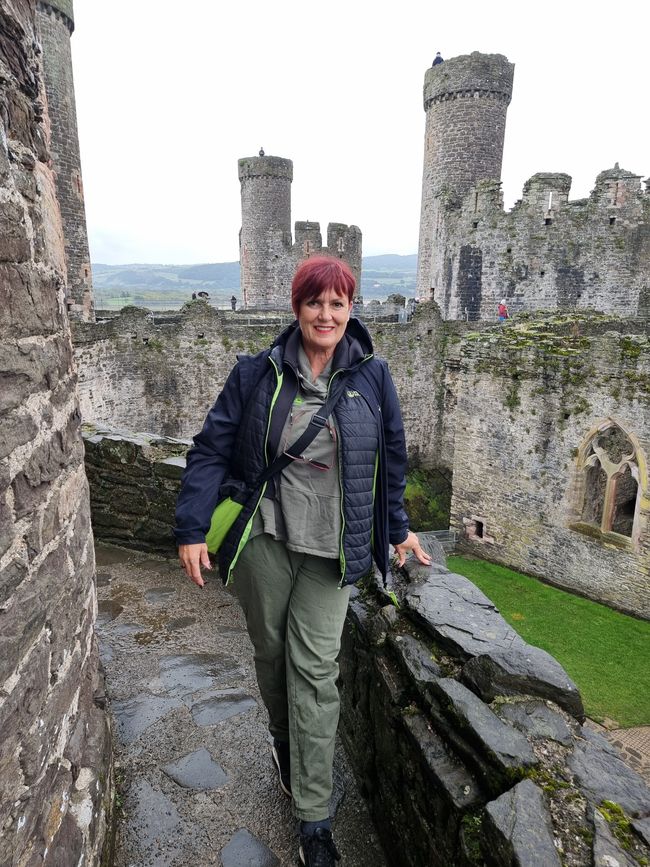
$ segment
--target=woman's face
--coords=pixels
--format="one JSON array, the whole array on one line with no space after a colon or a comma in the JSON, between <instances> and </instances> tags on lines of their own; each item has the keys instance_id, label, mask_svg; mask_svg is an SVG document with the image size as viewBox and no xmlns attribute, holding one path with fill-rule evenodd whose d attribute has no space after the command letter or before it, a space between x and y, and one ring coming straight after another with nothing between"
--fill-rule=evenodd
<instances>
[{"instance_id":1,"label":"woman's face","mask_svg":"<svg viewBox=\"0 0 650 867\"><path fill-rule=\"evenodd\" d=\"M302 302L298 312L298 320L302 333L303 345L306 351L331 353L344 335L352 306L345 295L339 295L332 289L326 289L318 297Z\"/></svg>"}]
</instances>

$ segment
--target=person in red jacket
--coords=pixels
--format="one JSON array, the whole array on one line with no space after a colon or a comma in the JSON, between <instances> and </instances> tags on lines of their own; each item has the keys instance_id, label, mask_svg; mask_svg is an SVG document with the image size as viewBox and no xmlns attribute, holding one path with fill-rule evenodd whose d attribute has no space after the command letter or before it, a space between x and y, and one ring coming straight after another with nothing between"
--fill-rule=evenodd
<instances>
[{"instance_id":1,"label":"person in red jacket","mask_svg":"<svg viewBox=\"0 0 650 867\"><path fill-rule=\"evenodd\" d=\"M499 322L504 322L509 318L509 314L508 309L506 303L506 299L502 299L498 307L498 316Z\"/></svg>"}]
</instances>

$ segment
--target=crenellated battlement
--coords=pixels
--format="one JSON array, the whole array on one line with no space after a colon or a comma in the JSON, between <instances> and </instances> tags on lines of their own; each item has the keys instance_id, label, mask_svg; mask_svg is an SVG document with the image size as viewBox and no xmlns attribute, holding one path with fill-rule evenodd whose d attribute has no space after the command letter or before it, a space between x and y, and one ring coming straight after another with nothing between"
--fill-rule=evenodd
<instances>
[{"instance_id":1,"label":"crenellated battlement","mask_svg":"<svg viewBox=\"0 0 650 867\"><path fill-rule=\"evenodd\" d=\"M73 0L43 0L38 0L37 7L38 11L42 13L52 15L57 18L64 21L71 35L75 28L74 17Z\"/></svg>"},{"instance_id":2,"label":"crenellated battlement","mask_svg":"<svg viewBox=\"0 0 650 867\"><path fill-rule=\"evenodd\" d=\"M590 196L584 199L570 201L571 177L565 173L539 172L525 182L521 198L507 214L504 209L500 178L507 105L511 99L514 67L503 55L483 55L476 52L440 63L426 71L424 89L426 125L417 291L421 299L434 298L446 319L495 319L498 305L504 298L510 311L593 309L607 313L626 313L646 318L650 307L650 289L647 278L650 255L650 184L643 193L640 176L616 166L599 174Z\"/></svg>"},{"instance_id":3,"label":"crenellated battlement","mask_svg":"<svg viewBox=\"0 0 650 867\"><path fill-rule=\"evenodd\" d=\"M616 167L599 173L589 198L570 201L571 176L561 173L537 173L524 184L522 197L509 212L504 211L499 181L482 181L471 187L459 206L440 200L440 241L434 256L437 268L432 293L447 319L495 319L498 302L505 298L511 315L520 311L589 309L647 317L650 303L647 280L650 257L650 197L642 189L640 176Z\"/></svg>"}]
</instances>

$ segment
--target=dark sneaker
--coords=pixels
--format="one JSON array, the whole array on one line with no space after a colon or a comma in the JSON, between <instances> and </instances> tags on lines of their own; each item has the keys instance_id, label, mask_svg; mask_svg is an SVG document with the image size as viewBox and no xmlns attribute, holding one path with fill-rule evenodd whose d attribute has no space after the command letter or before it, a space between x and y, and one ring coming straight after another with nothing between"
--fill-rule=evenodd
<instances>
[{"instance_id":1,"label":"dark sneaker","mask_svg":"<svg viewBox=\"0 0 650 867\"><path fill-rule=\"evenodd\" d=\"M300 835L300 843L299 854L302 865L306 867L334 867L336 861L340 861L341 857L334 843L331 831L325 828L318 827L312 835Z\"/></svg>"},{"instance_id":2,"label":"dark sneaker","mask_svg":"<svg viewBox=\"0 0 650 867\"><path fill-rule=\"evenodd\" d=\"M274 739L272 750L272 756L278 771L280 785L282 790L288 797L292 797L290 773L290 752L289 743L287 742Z\"/></svg>"}]
</instances>

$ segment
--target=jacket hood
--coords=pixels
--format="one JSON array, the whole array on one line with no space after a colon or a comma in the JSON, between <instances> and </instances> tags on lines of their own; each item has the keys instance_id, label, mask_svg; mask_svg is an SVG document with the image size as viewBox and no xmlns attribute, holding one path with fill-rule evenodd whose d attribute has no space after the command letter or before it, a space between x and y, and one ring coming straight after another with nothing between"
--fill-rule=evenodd
<instances>
[{"instance_id":1,"label":"jacket hood","mask_svg":"<svg viewBox=\"0 0 650 867\"><path fill-rule=\"evenodd\" d=\"M332 366L332 370L345 369L353 366L369 355L375 354L371 337L367 328L359 319L351 317L348 322L344 336L336 347ZM276 348L281 350L281 358L297 368L297 352L301 333L298 321L296 320L280 333L272 345L271 350L274 356L276 352Z\"/></svg>"}]
</instances>

